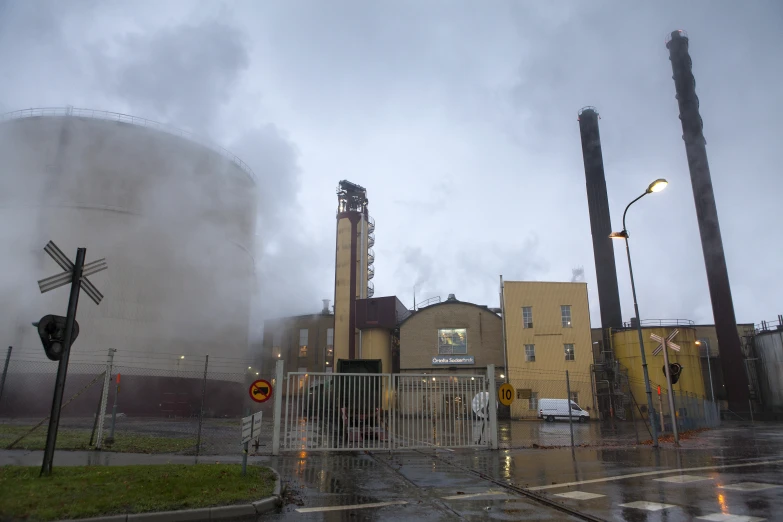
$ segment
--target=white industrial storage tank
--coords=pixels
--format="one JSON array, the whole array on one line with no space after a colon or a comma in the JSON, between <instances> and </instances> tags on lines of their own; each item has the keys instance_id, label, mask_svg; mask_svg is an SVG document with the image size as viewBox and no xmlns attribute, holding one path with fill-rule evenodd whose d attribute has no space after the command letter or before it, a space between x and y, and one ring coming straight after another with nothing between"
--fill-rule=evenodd
<instances>
[{"instance_id":1,"label":"white industrial storage tank","mask_svg":"<svg viewBox=\"0 0 783 522\"><path fill-rule=\"evenodd\" d=\"M783 412L783 322L774 330L766 330L757 331L755 338L755 349L758 359L758 367L761 386L762 398L766 411L779 413Z\"/></svg>"},{"instance_id":2,"label":"white industrial storage tank","mask_svg":"<svg viewBox=\"0 0 783 522\"><path fill-rule=\"evenodd\" d=\"M106 257L109 270L89 277L106 298L98 307L82 292L77 317L81 329L73 354L105 354L108 348L118 349L118 355L139 354L135 361L152 369L174 370L181 356L212 354L226 359L247 357L250 304L254 283L253 241L256 216L256 185L250 168L226 150L149 120L101 111L67 108L23 110L0 117L0 235L3 250L0 278L0 331L5 345L14 345L14 357L45 359L33 322L46 314L66 315L68 287L40 295L36 281L61 271L42 249L51 239L73 260L78 247L87 247L87 262ZM152 357L156 352L181 355L173 357Z\"/></svg>"}]
</instances>

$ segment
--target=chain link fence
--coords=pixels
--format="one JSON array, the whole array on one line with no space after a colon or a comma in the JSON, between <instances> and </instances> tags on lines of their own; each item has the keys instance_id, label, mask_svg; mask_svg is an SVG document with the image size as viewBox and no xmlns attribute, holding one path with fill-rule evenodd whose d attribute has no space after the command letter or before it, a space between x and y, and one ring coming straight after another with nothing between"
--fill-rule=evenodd
<instances>
[{"instance_id":1,"label":"chain link fence","mask_svg":"<svg viewBox=\"0 0 783 522\"><path fill-rule=\"evenodd\" d=\"M241 453L241 417L263 411L261 434L251 444L250 453L271 453L273 400L260 404L250 398L249 387L257 378L274 382L274 368L261 370L248 360L204 355L200 356L153 353L126 354L107 351L102 354L74 352L69 362L57 447L61 449L101 449L109 451L195 455L231 455ZM44 447L58 362L40 358L32 350L0 358L4 377L0 378L0 448L39 450Z\"/></svg>"},{"instance_id":2,"label":"chain link fence","mask_svg":"<svg viewBox=\"0 0 783 522\"><path fill-rule=\"evenodd\" d=\"M673 390L673 398L675 417L678 431L681 435L685 431L719 427L721 421L719 404L697 394ZM661 387L660 395L656 391L659 384L650 382L653 389L653 402L655 411L653 420L659 433L665 435L673 433L673 423L669 401L669 396L665 383Z\"/></svg>"},{"instance_id":3,"label":"chain link fence","mask_svg":"<svg viewBox=\"0 0 783 522\"><path fill-rule=\"evenodd\" d=\"M507 419L499 421L499 443L502 448L549 448L554 447L634 443L642 433L636 430L645 429L634 422L624 423L608 423L600 422L590 374L577 372L524 370L511 368L508 375L508 382L514 387L516 396L510 408L501 409L500 416Z\"/></svg>"},{"instance_id":4,"label":"chain link fence","mask_svg":"<svg viewBox=\"0 0 783 522\"><path fill-rule=\"evenodd\" d=\"M664 382L660 396L654 395L654 411L649 415L645 396L635 398L628 383L644 386L632 380L609 391L597 386L591 373L525 370L511 368L507 380L515 389L516 397L510 407L501 407L499 411L499 440L501 448L545 448L575 446L625 446L648 443L652 440L651 420L661 436L671 436L672 423L668 396ZM706 428L720 427L720 411L718 403L692 393L674 391L675 416L679 433ZM608 411L599 411L599 400L602 396L603 402ZM652 389L656 391L659 383L651 382Z\"/></svg>"}]
</instances>

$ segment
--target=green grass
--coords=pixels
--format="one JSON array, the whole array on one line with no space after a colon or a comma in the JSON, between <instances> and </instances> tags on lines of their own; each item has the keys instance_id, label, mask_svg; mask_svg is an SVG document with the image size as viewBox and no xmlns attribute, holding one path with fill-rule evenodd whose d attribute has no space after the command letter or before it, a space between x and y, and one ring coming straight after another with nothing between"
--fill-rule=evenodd
<instances>
[{"instance_id":1,"label":"green grass","mask_svg":"<svg viewBox=\"0 0 783 522\"><path fill-rule=\"evenodd\" d=\"M39 467L4 466L0 468L0 519L36 521L46 521L73 518L84 518L116 514L152 512L225 505L259 500L272 494L275 479L268 467L248 466L246 477L241 476L241 464L214 464L180 465L168 464L163 465L66 467L56 467L50 477L39 477Z\"/></svg>"},{"instance_id":2,"label":"green grass","mask_svg":"<svg viewBox=\"0 0 783 522\"><path fill-rule=\"evenodd\" d=\"M176 453L195 449L196 441L195 437L181 438L174 438L158 437L128 433L115 433L115 441L112 445L104 444L104 449L115 452L156 454L161 453ZM56 448L64 450L88 450L93 448L89 445L91 430L60 428L58 432ZM43 450L45 446L47 426L43 425L14 445L12 449ZM12 442L30 430L31 426L5 425L0 425L0 448L5 449ZM104 437L108 437L108 433L104 432Z\"/></svg>"}]
</instances>

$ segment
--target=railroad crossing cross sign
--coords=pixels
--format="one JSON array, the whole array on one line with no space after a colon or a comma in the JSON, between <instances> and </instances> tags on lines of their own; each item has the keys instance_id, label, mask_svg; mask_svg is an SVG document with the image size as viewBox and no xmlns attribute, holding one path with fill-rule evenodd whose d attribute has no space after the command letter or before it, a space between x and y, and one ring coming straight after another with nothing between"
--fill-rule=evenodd
<instances>
[{"instance_id":1,"label":"railroad crossing cross sign","mask_svg":"<svg viewBox=\"0 0 783 522\"><path fill-rule=\"evenodd\" d=\"M664 348L668 347L678 352L681 350L680 346L672 342L673 338L678 334L679 330L675 329L671 334L664 339L664 338L655 334L651 334L651 339L659 342L660 343L652 353L654 356L659 354Z\"/></svg>"},{"instance_id":2,"label":"railroad crossing cross sign","mask_svg":"<svg viewBox=\"0 0 783 522\"><path fill-rule=\"evenodd\" d=\"M259 403L265 402L271 398L273 391L273 387L267 380L259 379L252 383L249 389L249 393L252 400Z\"/></svg>"},{"instance_id":3,"label":"railroad crossing cross sign","mask_svg":"<svg viewBox=\"0 0 783 522\"><path fill-rule=\"evenodd\" d=\"M74 265L66 255L50 240L45 247L44 250L65 272L38 281L40 292L44 293L71 283ZM104 297L87 278L88 276L107 269L107 264L105 258L103 258L84 265L82 269L81 283L81 287L90 298L98 305Z\"/></svg>"}]
</instances>

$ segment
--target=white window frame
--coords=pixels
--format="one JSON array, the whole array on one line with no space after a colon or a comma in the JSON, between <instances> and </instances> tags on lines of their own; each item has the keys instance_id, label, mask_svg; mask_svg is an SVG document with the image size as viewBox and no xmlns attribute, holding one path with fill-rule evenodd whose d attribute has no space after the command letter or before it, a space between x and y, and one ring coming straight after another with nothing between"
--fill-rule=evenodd
<instances>
[{"instance_id":1,"label":"white window frame","mask_svg":"<svg viewBox=\"0 0 783 522\"><path fill-rule=\"evenodd\" d=\"M572 328L572 322L571 305L561 305L561 323L563 328Z\"/></svg>"},{"instance_id":2,"label":"white window frame","mask_svg":"<svg viewBox=\"0 0 783 522\"><path fill-rule=\"evenodd\" d=\"M565 361L567 361L571 362L575 361L575 345L572 343L566 343L562 346L564 346L564 355ZM569 353L568 348L569 346L571 350L570 353L570 359L569 357Z\"/></svg>"},{"instance_id":3,"label":"white window frame","mask_svg":"<svg viewBox=\"0 0 783 522\"><path fill-rule=\"evenodd\" d=\"M524 345L525 355L525 362L535 362L535 344L526 344Z\"/></svg>"},{"instance_id":4,"label":"white window frame","mask_svg":"<svg viewBox=\"0 0 783 522\"><path fill-rule=\"evenodd\" d=\"M533 410L537 411L539 408L538 392L531 392L531 395L529 401L529 410L533 411Z\"/></svg>"},{"instance_id":5,"label":"white window frame","mask_svg":"<svg viewBox=\"0 0 783 522\"><path fill-rule=\"evenodd\" d=\"M533 329L533 313L532 306L526 306L522 308L523 322L523 329ZM526 312L529 312L529 323L526 317Z\"/></svg>"}]
</instances>

